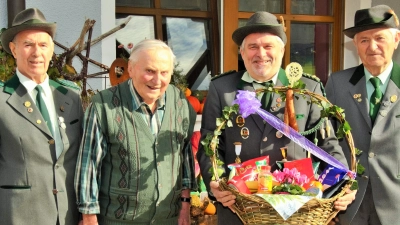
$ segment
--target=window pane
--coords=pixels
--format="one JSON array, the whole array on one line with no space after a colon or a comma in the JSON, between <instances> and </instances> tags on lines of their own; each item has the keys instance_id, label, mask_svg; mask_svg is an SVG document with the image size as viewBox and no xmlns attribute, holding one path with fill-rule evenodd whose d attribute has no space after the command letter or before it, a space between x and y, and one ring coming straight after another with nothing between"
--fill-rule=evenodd
<instances>
[{"instance_id":1,"label":"window pane","mask_svg":"<svg viewBox=\"0 0 400 225\"><path fill-rule=\"evenodd\" d=\"M324 84L325 84L332 69L332 63L331 59L332 51L332 24L321 23L311 24L292 23L291 26L290 61L293 62L297 62L301 64L304 72L310 74L318 76Z\"/></svg>"},{"instance_id":2,"label":"window pane","mask_svg":"<svg viewBox=\"0 0 400 225\"><path fill-rule=\"evenodd\" d=\"M284 13L284 0L239 0L239 11L252 12L262 11L266 11L272 13Z\"/></svg>"},{"instance_id":3,"label":"window pane","mask_svg":"<svg viewBox=\"0 0 400 225\"><path fill-rule=\"evenodd\" d=\"M191 10L204 11L208 11L209 9L208 4L208 0L160 0L161 4L161 8L170 9L174 9Z\"/></svg>"},{"instance_id":4,"label":"window pane","mask_svg":"<svg viewBox=\"0 0 400 225\"><path fill-rule=\"evenodd\" d=\"M149 8L153 8L154 6L153 4L153 0L116 0L116 6L129 6L134 7Z\"/></svg>"},{"instance_id":5,"label":"window pane","mask_svg":"<svg viewBox=\"0 0 400 225\"><path fill-rule=\"evenodd\" d=\"M332 8L333 1L331 0L291 0L291 13L294 14L315 15L332 15Z\"/></svg>"},{"instance_id":6,"label":"window pane","mask_svg":"<svg viewBox=\"0 0 400 225\"><path fill-rule=\"evenodd\" d=\"M117 46L117 57L129 57L130 49L128 48L128 44L132 43L133 45L145 39L151 39L155 38L154 25L154 18L151 16L139 16L131 15L132 17L126 27L120 30L115 33ZM117 14L116 21L116 25L122 24L127 18L126 13L125 15Z\"/></svg>"},{"instance_id":7,"label":"window pane","mask_svg":"<svg viewBox=\"0 0 400 225\"><path fill-rule=\"evenodd\" d=\"M176 18L168 17L164 17L163 22L166 26L167 43L172 49L176 57L176 61L179 65L178 69L182 69L183 70L182 74L185 74L191 89L203 90L207 90L209 86L209 82L206 78L210 71L212 59L210 52L210 42L209 21L204 19Z\"/></svg>"}]
</instances>

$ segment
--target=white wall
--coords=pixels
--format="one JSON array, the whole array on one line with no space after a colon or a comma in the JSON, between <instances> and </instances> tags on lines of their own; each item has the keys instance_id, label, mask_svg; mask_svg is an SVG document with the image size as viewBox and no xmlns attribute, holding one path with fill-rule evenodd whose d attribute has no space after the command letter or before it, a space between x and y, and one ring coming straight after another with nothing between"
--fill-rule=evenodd
<instances>
[{"instance_id":1,"label":"white wall","mask_svg":"<svg viewBox=\"0 0 400 225\"><path fill-rule=\"evenodd\" d=\"M7 21L8 14L7 11L7 1L5 0L1 0L0 3L0 29L5 28L9 27L8 26Z\"/></svg>"},{"instance_id":2,"label":"white wall","mask_svg":"<svg viewBox=\"0 0 400 225\"><path fill-rule=\"evenodd\" d=\"M36 7L42 11L48 21L57 23L57 30L55 38L56 41L68 47L72 46L80 35L84 23L86 19L94 19L96 22L93 28L92 39L109 30L115 26L115 1L111 0L67 0L26 0L26 8ZM99 43L91 47L90 54L90 58L109 66L115 58L115 42L113 36L111 36ZM7 27L7 0L0 0L0 27ZM90 85L89 89L103 89L107 86L104 79L93 78L88 81ZM82 67L82 64L79 58L75 58L73 64L78 73L79 73ZM89 74L101 71L97 66L92 66L89 62ZM63 52L63 50L57 47L54 51L58 54Z\"/></svg>"}]
</instances>

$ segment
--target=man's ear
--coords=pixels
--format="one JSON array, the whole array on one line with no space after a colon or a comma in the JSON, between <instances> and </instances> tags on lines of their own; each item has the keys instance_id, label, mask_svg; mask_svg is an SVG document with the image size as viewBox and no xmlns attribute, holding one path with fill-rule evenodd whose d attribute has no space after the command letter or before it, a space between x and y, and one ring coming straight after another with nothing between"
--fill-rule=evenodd
<instances>
[{"instance_id":1,"label":"man's ear","mask_svg":"<svg viewBox=\"0 0 400 225\"><path fill-rule=\"evenodd\" d=\"M398 46L400 41L400 31L397 31L395 37L395 48L396 50Z\"/></svg>"},{"instance_id":2,"label":"man's ear","mask_svg":"<svg viewBox=\"0 0 400 225\"><path fill-rule=\"evenodd\" d=\"M16 60L16 54L15 50L16 46L14 42L9 42L9 47L12 53L12 54Z\"/></svg>"}]
</instances>

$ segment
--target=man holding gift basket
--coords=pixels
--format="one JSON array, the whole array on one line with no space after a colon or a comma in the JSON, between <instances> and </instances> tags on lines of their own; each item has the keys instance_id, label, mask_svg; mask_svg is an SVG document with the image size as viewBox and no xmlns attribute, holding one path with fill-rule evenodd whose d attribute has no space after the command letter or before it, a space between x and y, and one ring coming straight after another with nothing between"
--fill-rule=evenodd
<instances>
[{"instance_id":1,"label":"man holding gift basket","mask_svg":"<svg viewBox=\"0 0 400 225\"><path fill-rule=\"evenodd\" d=\"M400 174L399 170L400 154L400 134L398 124L400 117L400 104L398 98L400 94L400 66L392 60L393 53L398 46L400 39L398 18L392 9L385 5L379 5L366 9L358 10L355 15L353 27L344 30L344 34L353 40L362 63L361 65L341 71L332 74L328 80L326 89L329 100L345 110L347 120L354 131L354 142L356 147L363 151L357 158L365 169L364 173L358 177L359 189L356 199L343 215L339 215L341 224L371 224L375 225L384 224L399 224L400 196L398 191L400 187ZM347 144L340 142L345 153L348 148Z\"/></svg>"},{"instance_id":2,"label":"man holding gift basket","mask_svg":"<svg viewBox=\"0 0 400 225\"><path fill-rule=\"evenodd\" d=\"M251 16L246 25L235 30L232 36L234 42L240 46L240 52L243 59L246 71L236 72L218 76L212 80L204 108L201 128L202 140L206 139L207 134L213 133L216 126L216 118L221 118L224 106L231 106L239 90L255 91L257 89L265 87L265 82L272 82L270 86L288 86L289 82L284 70L280 68L286 42L286 35L282 26L274 15L267 12L257 12ZM284 159L289 161L306 158L307 152L269 124L257 115L251 115L245 118L238 114L233 120L233 127L227 127L219 137L218 152L219 158L224 164L225 172L223 176L228 176L228 165L234 164L239 157L242 162L268 155L268 160L271 164L271 172L278 168L274 162ZM234 205L236 196L229 191L220 191L218 182L212 180L210 169L212 165L203 145L200 145L197 157L200 164L202 176L208 189L219 203L217 210L219 224L227 224L231 225L242 224L241 220L228 207ZM296 114L293 120L298 131L303 132L315 128L321 119L320 108L306 99L301 97L293 100L293 106ZM324 125L310 133L307 138L311 140L318 139L318 145L331 155L347 166L343 152L337 141L333 129L329 129L331 124L327 121ZM284 121L285 102L281 95L265 93L259 96L264 109ZM302 76L301 81L305 84L307 89L323 96L323 88L321 83L311 76ZM340 210L345 210L354 199L355 192L350 192L335 202L335 207ZM237 152L237 142L243 147Z\"/></svg>"}]
</instances>

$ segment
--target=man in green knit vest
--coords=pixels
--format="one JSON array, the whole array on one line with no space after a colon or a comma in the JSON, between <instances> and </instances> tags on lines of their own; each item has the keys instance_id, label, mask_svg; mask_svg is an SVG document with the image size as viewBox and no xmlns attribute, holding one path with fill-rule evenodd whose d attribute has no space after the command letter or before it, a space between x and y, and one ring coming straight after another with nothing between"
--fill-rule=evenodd
<instances>
[{"instance_id":1,"label":"man in green knit vest","mask_svg":"<svg viewBox=\"0 0 400 225\"><path fill-rule=\"evenodd\" d=\"M157 40L144 40L136 45L132 50L128 65L128 71L131 79L99 93L92 98L92 102L88 108L85 115L83 139L78 157L75 179L75 185L78 207L83 216L83 225L101 224L114 225L133 224L138 225L142 224L185 225L190 224L190 191L197 189L194 172L194 159L191 148L190 141L194 126L196 114L189 104L184 94L170 83L175 57L172 51L164 42Z\"/></svg>"}]
</instances>

